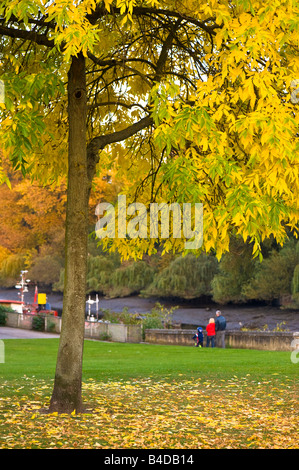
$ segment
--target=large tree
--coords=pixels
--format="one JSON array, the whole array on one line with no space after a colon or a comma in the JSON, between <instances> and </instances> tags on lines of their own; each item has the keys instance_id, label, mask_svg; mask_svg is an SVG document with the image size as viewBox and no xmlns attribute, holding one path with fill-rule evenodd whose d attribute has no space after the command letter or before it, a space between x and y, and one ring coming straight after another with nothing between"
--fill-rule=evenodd
<instances>
[{"instance_id":1,"label":"large tree","mask_svg":"<svg viewBox=\"0 0 299 470\"><path fill-rule=\"evenodd\" d=\"M2 144L15 166L47 181L68 169L66 240L66 261L63 318L54 387L50 407L52 411L72 412L82 410L81 383L85 308L88 202L93 179L102 156L116 158L127 174L129 194L147 203L154 201L202 202L204 206L204 250L215 249L219 257L228 248L230 233L237 233L252 242L254 254L258 254L260 240L272 234L282 243L285 237L285 225L294 230L298 221L298 114L290 99L290 86L298 70L298 8L295 2L284 0L268 4L253 0L167 0L43 1L33 0L11 1L1 0L0 7L1 61L3 65L1 76L6 86L7 98L3 110L1 133ZM115 239L114 243L123 255L138 254L155 249L155 239ZM165 249L183 250L182 239L171 237L164 243ZM67 96L63 91L67 83Z\"/></svg>"}]
</instances>

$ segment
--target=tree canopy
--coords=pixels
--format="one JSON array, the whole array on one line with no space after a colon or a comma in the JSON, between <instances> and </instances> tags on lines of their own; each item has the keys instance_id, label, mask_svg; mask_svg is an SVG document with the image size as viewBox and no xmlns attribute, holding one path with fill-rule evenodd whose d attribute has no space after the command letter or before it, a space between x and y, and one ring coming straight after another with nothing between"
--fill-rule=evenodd
<instances>
[{"instance_id":1,"label":"tree canopy","mask_svg":"<svg viewBox=\"0 0 299 470\"><path fill-rule=\"evenodd\" d=\"M128 180L127 194L147 203L154 200L202 202L204 206L204 250L216 249L219 256L228 249L230 234L236 233L253 242L253 253L258 254L262 240L273 234L280 243L285 239L285 227L295 228L298 221L298 115L296 107L291 101L291 85L298 73L298 4L289 0L269 3L258 1L128 1L82 1L75 5L72 1L43 2L26 0L21 2L1 2L2 74L6 89L6 99L1 128L2 140L16 166L26 167L25 161L40 178L56 180L67 168L66 154L67 108L64 86L69 59L80 52L86 57L88 166L90 181L94 175L99 159L108 166L116 159L120 171L125 172ZM117 240L113 241L125 257L154 249L155 240ZM166 241L165 248L183 250L183 239L171 239Z\"/></svg>"}]
</instances>

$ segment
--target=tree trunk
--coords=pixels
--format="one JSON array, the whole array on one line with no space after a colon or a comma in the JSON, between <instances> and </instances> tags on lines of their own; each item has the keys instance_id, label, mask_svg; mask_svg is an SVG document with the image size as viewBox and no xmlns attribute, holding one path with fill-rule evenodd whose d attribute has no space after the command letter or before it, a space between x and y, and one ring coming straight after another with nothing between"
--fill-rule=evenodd
<instances>
[{"instance_id":1,"label":"tree trunk","mask_svg":"<svg viewBox=\"0 0 299 470\"><path fill-rule=\"evenodd\" d=\"M50 404L49 412L71 413L74 409L78 412L82 411L82 396L81 392L82 376L82 368L86 298L86 271L87 249L88 198L86 127L86 115L87 111L86 94L85 59L81 53L77 57L73 57L68 75L68 110L69 124L68 177L66 227L66 257L62 325L56 368L54 387Z\"/></svg>"}]
</instances>

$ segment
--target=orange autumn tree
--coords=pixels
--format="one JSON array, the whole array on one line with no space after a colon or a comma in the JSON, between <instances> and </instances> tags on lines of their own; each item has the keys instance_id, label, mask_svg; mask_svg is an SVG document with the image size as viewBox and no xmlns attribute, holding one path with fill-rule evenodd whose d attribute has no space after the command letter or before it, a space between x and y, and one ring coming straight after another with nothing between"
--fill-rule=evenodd
<instances>
[{"instance_id":1,"label":"orange autumn tree","mask_svg":"<svg viewBox=\"0 0 299 470\"><path fill-rule=\"evenodd\" d=\"M0 211L0 284L4 287L14 286L20 275L20 270L27 269L29 279L40 284L52 284L58 280L60 271L63 266L65 222L66 200L66 182L64 178L54 184L42 184L36 180L32 181L29 177L23 178L21 172L13 172L6 159L2 155L2 163L9 178L9 187L6 183L0 184L0 198L1 202ZM94 208L100 200L107 200L114 201L123 184L118 178L114 169L103 169L103 175L98 175L94 178L90 201L89 226L91 230L94 225Z\"/></svg>"},{"instance_id":2,"label":"orange autumn tree","mask_svg":"<svg viewBox=\"0 0 299 470\"><path fill-rule=\"evenodd\" d=\"M230 234L237 234L252 242L254 255L259 253L260 241L272 235L282 244L288 228L295 231L298 221L298 115L296 106L296 81L298 74L298 4L290 0L279 0L269 3L252 0L83 0L76 3L70 0L49 2L34 0L1 0L0 7L1 61L3 65L1 75L7 90L6 103L2 104L1 139L14 165L43 179L55 178L68 170L66 237L66 267L62 329L53 392L50 407L52 411L70 412L82 410L81 384L84 330L88 203L93 179L102 161L103 152L117 159L129 182L126 191L129 201L136 199L147 204L152 201L201 202L204 207L204 232L202 250L215 250L219 257L227 250ZM157 239L136 237L131 240L118 237L109 242L125 257L154 252ZM184 239L171 236L164 242L164 249L182 251Z\"/></svg>"},{"instance_id":3,"label":"orange autumn tree","mask_svg":"<svg viewBox=\"0 0 299 470\"><path fill-rule=\"evenodd\" d=\"M4 182L0 187L0 197L1 201L0 214L0 223L1 227L0 238L1 253L0 258L0 284L7 287L14 286L16 281L19 277L21 269L27 269L40 258L46 255L61 259L60 263L56 262L58 271L63 257L63 243L65 216L66 182L54 185L43 186L35 182L30 181L29 177L23 178L19 172L13 172L6 158L2 157L2 162L10 181L9 187ZM33 281L43 281L30 276ZM44 279L52 279L46 275Z\"/></svg>"}]
</instances>

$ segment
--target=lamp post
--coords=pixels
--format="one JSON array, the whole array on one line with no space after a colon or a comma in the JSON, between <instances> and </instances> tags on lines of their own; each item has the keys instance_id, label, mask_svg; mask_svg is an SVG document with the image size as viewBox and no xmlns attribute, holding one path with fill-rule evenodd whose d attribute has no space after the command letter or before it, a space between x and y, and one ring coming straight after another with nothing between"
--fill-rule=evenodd
<instances>
[{"instance_id":1,"label":"lamp post","mask_svg":"<svg viewBox=\"0 0 299 470\"><path fill-rule=\"evenodd\" d=\"M88 315L87 319L89 320L91 315L91 305L95 303L97 301L91 300L90 295L89 298L86 302L88 305Z\"/></svg>"},{"instance_id":2,"label":"lamp post","mask_svg":"<svg viewBox=\"0 0 299 470\"><path fill-rule=\"evenodd\" d=\"M95 300L96 304L96 319L98 322L98 316L99 310L98 305L99 307L99 301L98 294L96 294L96 302Z\"/></svg>"},{"instance_id":3,"label":"lamp post","mask_svg":"<svg viewBox=\"0 0 299 470\"><path fill-rule=\"evenodd\" d=\"M20 283L15 286L15 287L20 290L21 301L22 313L23 315L24 301L24 293L28 292L28 288L27 286L30 281L29 279L25 279L25 274L29 271L25 270L22 270L20 275L21 277Z\"/></svg>"}]
</instances>

